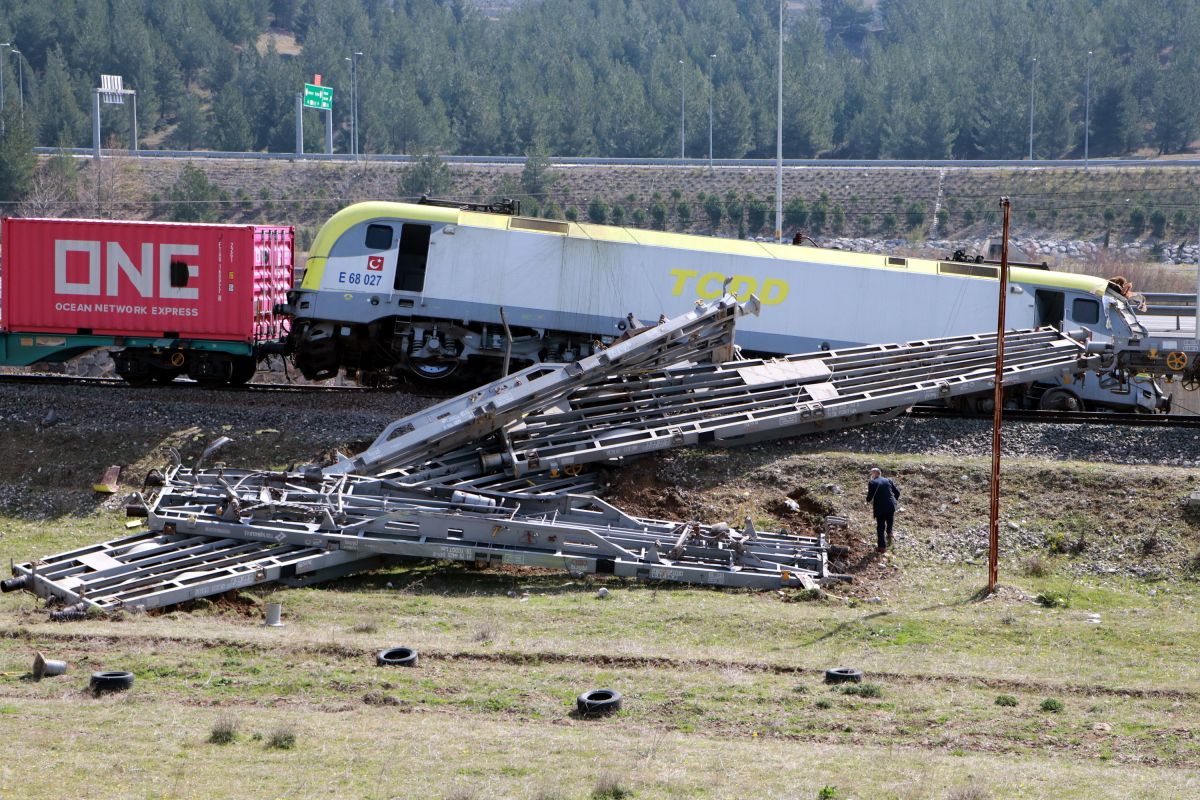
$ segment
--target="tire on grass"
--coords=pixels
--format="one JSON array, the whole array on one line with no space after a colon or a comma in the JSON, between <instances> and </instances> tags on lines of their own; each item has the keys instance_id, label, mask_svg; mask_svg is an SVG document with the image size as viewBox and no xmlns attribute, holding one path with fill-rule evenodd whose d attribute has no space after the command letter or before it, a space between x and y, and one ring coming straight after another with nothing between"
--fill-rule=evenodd
<instances>
[{"instance_id":1,"label":"tire on grass","mask_svg":"<svg viewBox=\"0 0 1200 800\"><path fill-rule=\"evenodd\" d=\"M415 650L405 647L396 647L380 651L376 657L376 662L377 666L392 666L415 667L418 663L418 654Z\"/></svg>"},{"instance_id":2,"label":"tire on grass","mask_svg":"<svg viewBox=\"0 0 1200 800\"><path fill-rule=\"evenodd\" d=\"M111 692L126 691L132 687L134 680L133 672L123 671L102 671L93 673L90 679L89 688L94 695L98 695Z\"/></svg>"},{"instance_id":3,"label":"tire on grass","mask_svg":"<svg viewBox=\"0 0 1200 800\"><path fill-rule=\"evenodd\" d=\"M862 683L863 674L860 670L849 668L840 667L826 670L824 680L826 684L837 684L850 682L857 683Z\"/></svg>"},{"instance_id":4,"label":"tire on grass","mask_svg":"<svg viewBox=\"0 0 1200 800\"><path fill-rule=\"evenodd\" d=\"M611 689L595 689L583 693L577 697L577 710L581 715L592 716L614 713L622 708L622 697L620 693Z\"/></svg>"}]
</instances>

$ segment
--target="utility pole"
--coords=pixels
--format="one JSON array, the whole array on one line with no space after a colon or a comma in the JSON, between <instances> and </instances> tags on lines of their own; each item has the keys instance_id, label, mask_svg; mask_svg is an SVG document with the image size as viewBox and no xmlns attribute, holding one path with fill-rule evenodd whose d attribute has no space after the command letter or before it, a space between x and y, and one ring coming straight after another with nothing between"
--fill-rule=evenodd
<instances>
[{"instance_id":1,"label":"utility pole","mask_svg":"<svg viewBox=\"0 0 1200 800\"><path fill-rule=\"evenodd\" d=\"M999 281L999 288L994 398L992 444L991 490L989 520L989 565L987 590L989 594L996 592L998 576L1001 428L1004 399L1003 373L1005 320L1008 280L1008 256L1010 213L1010 199L1002 196L1000 203L1003 213L1003 232Z\"/></svg>"}]
</instances>

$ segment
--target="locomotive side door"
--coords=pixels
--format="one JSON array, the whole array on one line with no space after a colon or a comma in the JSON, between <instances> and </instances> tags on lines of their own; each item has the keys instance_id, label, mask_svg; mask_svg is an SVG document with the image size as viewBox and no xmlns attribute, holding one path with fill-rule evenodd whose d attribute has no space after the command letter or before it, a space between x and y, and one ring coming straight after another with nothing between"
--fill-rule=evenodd
<instances>
[{"instance_id":1,"label":"locomotive side door","mask_svg":"<svg viewBox=\"0 0 1200 800\"><path fill-rule=\"evenodd\" d=\"M1064 317L1064 292L1038 289L1035 292L1036 326L1043 326L1050 325L1062 330Z\"/></svg>"},{"instance_id":2,"label":"locomotive side door","mask_svg":"<svg viewBox=\"0 0 1200 800\"><path fill-rule=\"evenodd\" d=\"M395 269L394 290L418 293L424 292L425 274L428 258L432 226L427 224L407 223L402 224Z\"/></svg>"}]
</instances>

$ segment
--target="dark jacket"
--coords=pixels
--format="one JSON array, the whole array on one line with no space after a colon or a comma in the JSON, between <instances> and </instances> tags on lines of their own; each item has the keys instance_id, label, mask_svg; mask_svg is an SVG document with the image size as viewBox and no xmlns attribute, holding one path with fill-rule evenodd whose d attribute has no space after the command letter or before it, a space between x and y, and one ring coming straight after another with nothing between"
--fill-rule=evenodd
<instances>
[{"instance_id":1,"label":"dark jacket","mask_svg":"<svg viewBox=\"0 0 1200 800\"><path fill-rule=\"evenodd\" d=\"M901 491L892 480L881 476L870 480L868 484L866 500L873 503L873 511L876 516L894 513L897 507L897 501L901 495Z\"/></svg>"}]
</instances>

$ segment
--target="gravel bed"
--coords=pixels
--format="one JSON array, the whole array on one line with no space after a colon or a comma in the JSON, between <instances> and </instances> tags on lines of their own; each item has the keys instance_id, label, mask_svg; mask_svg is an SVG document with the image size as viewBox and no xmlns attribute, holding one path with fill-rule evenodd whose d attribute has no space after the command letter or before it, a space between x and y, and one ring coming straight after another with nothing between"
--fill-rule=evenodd
<instances>
[{"instance_id":1,"label":"gravel bed","mask_svg":"<svg viewBox=\"0 0 1200 800\"><path fill-rule=\"evenodd\" d=\"M1200 430L1192 428L1138 427L1092 423L1061 424L1012 422L1002 428L1002 456L1008 458L1030 458L1138 465L1200 466ZM864 427L793 439L798 452L844 451L849 452L915 454L976 457L990 456L992 443L992 424L990 419L918 418L901 418Z\"/></svg>"},{"instance_id":2,"label":"gravel bed","mask_svg":"<svg viewBox=\"0 0 1200 800\"><path fill-rule=\"evenodd\" d=\"M348 441L374 438L385 426L400 417L432 404L436 399L404 393L368 392L281 394L206 389L184 386L153 388L0 384L0 425L7 427L26 425L40 426L47 421L85 436L89 429L111 434L127 430L132 434L189 427L235 433L274 428L321 447Z\"/></svg>"},{"instance_id":3,"label":"gravel bed","mask_svg":"<svg viewBox=\"0 0 1200 800\"><path fill-rule=\"evenodd\" d=\"M181 386L145 389L60 385L0 385L0 425L39 424L53 411L59 422L84 435L90 428L111 433L124 429L134 432L196 426L208 431L239 431L274 428L318 446L373 439L389 422L438 402L438 398L399 392L367 392L280 394L211 390ZM1002 433L1002 451L1005 458L1033 458L1140 465L1200 466L1200 430L1191 428L1132 427L1117 425L1007 422ZM834 451L980 457L991 453L991 421L985 419L901 418L868 426L796 438L787 443L798 452Z\"/></svg>"}]
</instances>

